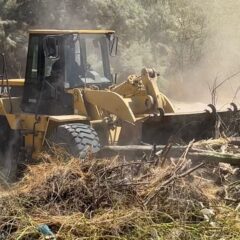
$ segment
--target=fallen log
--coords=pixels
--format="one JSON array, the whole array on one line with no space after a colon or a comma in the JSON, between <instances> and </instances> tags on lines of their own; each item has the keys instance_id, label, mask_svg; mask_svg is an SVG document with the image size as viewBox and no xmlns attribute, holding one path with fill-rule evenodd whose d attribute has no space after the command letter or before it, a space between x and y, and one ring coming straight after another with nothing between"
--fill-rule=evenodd
<instances>
[{"instance_id":1,"label":"fallen log","mask_svg":"<svg viewBox=\"0 0 240 240\"><path fill-rule=\"evenodd\" d=\"M232 165L240 166L240 154L222 153L214 151L208 151L202 150L200 151L196 149L192 149L193 152L190 151L188 155L192 160L202 160L206 161L210 163L220 163L218 162L228 163Z\"/></svg>"},{"instance_id":2,"label":"fallen log","mask_svg":"<svg viewBox=\"0 0 240 240\"><path fill-rule=\"evenodd\" d=\"M123 152L130 153L135 151L139 151L149 153L153 151L154 148L156 151L160 151L164 149L167 146L163 145L155 145L157 146L149 145L109 145L111 146L106 146L101 150L106 151L112 152L111 151L115 152L119 152L119 153ZM170 148L184 151L185 150L187 146L173 146Z\"/></svg>"},{"instance_id":3,"label":"fallen log","mask_svg":"<svg viewBox=\"0 0 240 240\"><path fill-rule=\"evenodd\" d=\"M159 145L155 146L149 145L132 145L122 146L116 145L118 146L105 146L101 151L100 155L111 156L115 155L134 156L139 157L140 155L147 154L147 155L154 154L160 156L162 152L167 147L164 145ZM220 163L218 162L228 163L232 165L236 165L240 166L240 154L222 153L221 152L205 150L192 147L188 150L187 157L194 161L203 161L209 163ZM185 151L188 146L181 146L175 145L177 146L171 146L167 153L164 157L180 158Z\"/></svg>"}]
</instances>

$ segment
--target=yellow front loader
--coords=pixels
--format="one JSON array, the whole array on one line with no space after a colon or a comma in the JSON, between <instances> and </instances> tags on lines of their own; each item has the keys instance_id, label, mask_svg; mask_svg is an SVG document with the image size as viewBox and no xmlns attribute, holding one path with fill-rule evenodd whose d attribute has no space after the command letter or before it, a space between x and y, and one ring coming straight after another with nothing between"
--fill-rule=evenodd
<instances>
[{"instance_id":1,"label":"yellow front loader","mask_svg":"<svg viewBox=\"0 0 240 240\"><path fill-rule=\"evenodd\" d=\"M209 110L196 113L176 114L170 100L157 88L158 74L152 69L143 68L141 74L129 76L125 82L118 84L114 83L114 75L111 71L110 62L112 56L116 54L118 40L113 30L30 30L29 35L29 41L25 80L8 80L5 66L0 74L1 93L0 102L0 172L6 179L12 179L16 176L17 166L20 158L34 157L51 143L62 146L72 155L83 159L89 150L95 153L100 150L101 146L112 144L139 144L143 142L153 144L165 144L174 139L187 142L193 139L206 139L222 133L231 134L239 132L239 111L234 103L229 111L217 112L214 106L210 105ZM4 56L1 60L4 64Z\"/></svg>"}]
</instances>

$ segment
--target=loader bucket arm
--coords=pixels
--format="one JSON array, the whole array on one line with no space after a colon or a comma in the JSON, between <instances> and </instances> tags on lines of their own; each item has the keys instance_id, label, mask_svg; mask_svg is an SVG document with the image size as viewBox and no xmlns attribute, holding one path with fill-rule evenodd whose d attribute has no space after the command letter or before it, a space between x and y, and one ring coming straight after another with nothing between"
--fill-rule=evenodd
<instances>
[{"instance_id":1,"label":"loader bucket arm","mask_svg":"<svg viewBox=\"0 0 240 240\"><path fill-rule=\"evenodd\" d=\"M165 113L173 113L174 111L174 109L170 101L165 95L160 92L157 83L157 73L153 70L155 69L147 69L145 67L142 71L141 75L142 81L145 87L146 91L147 94L153 97L154 101L153 105L153 111L155 112L159 110L159 109L163 109Z\"/></svg>"},{"instance_id":2,"label":"loader bucket arm","mask_svg":"<svg viewBox=\"0 0 240 240\"><path fill-rule=\"evenodd\" d=\"M83 94L85 101L93 105L97 106L97 107L106 111L112 114L114 114L121 119L127 122L132 123L136 122L136 119L130 107L129 106L129 99L124 99L123 97L116 93L111 91L105 90L96 90L84 89Z\"/></svg>"},{"instance_id":3,"label":"loader bucket arm","mask_svg":"<svg viewBox=\"0 0 240 240\"><path fill-rule=\"evenodd\" d=\"M159 91L157 83L158 79L158 76L154 69L150 69L144 68L140 76L132 75L128 76L128 80L115 86L111 88L111 90L121 96L125 99L129 99L129 105L132 111L137 118L142 118L143 119L148 115L152 114L156 114L160 112L169 113L173 113L174 109L170 101L164 94Z\"/></svg>"}]
</instances>

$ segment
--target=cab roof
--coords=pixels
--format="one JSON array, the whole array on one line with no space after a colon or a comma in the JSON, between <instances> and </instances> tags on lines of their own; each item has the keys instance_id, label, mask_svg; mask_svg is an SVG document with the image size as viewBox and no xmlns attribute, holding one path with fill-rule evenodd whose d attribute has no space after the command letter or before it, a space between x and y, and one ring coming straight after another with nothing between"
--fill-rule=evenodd
<instances>
[{"instance_id":1,"label":"cab roof","mask_svg":"<svg viewBox=\"0 0 240 240\"><path fill-rule=\"evenodd\" d=\"M78 33L81 34L111 34L115 32L116 31L110 30L65 30L49 29L30 29L29 32L31 34L47 34L45 35L53 34L51 35L60 34Z\"/></svg>"}]
</instances>

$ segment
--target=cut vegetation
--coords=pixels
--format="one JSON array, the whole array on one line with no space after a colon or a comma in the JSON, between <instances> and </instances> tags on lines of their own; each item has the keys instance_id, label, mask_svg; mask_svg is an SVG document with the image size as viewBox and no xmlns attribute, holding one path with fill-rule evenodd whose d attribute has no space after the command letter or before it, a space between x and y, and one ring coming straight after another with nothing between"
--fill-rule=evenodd
<instances>
[{"instance_id":1,"label":"cut vegetation","mask_svg":"<svg viewBox=\"0 0 240 240\"><path fill-rule=\"evenodd\" d=\"M190 146L177 158L146 156L142 158L127 160L120 156L112 157L108 159L94 159L90 156L86 159L81 161L70 157L60 150L51 149L51 152L40 154L39 159L43 163L29 166L27 173L21 181L1 195L0 204L0 236L4 239L43 239L48 235L41 230L41 226L48 226L56 239L238 239L240 230L239 213L239 196L240 192L239 169L224 163L210 165L204 163L204 159L197 163L192 163L188 156ZM212 140L195 143L194 147L213 151L240 152L239 147L224 140Z\"/></svg>"}]
</instances>

